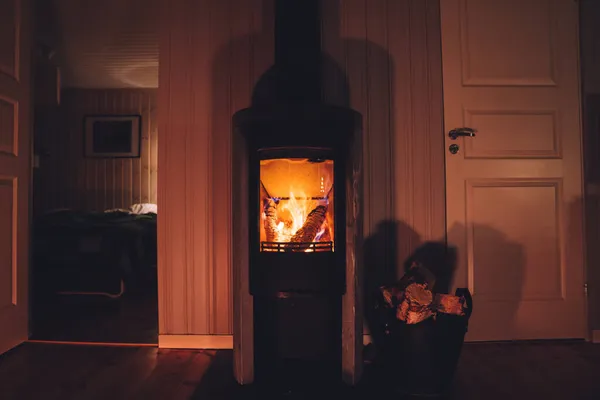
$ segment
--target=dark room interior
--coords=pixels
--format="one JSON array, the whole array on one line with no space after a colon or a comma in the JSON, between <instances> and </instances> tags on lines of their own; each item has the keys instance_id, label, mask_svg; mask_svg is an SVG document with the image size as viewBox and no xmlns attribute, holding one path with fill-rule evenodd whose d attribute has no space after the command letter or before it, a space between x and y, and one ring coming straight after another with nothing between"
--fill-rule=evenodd
<instances>
[{"instance_id":1,"label":"dark room interior","mask_svg":"<svg viewBox=\"0 0 600 400\"><path fill-rule=\"evenodd\" d=\"M0 5L0 399L8 399L369 399L374 398L472 400L594 400L600 398L600 29L600 0L587 0L1 0Z\"/></svg>"}]
</instances>

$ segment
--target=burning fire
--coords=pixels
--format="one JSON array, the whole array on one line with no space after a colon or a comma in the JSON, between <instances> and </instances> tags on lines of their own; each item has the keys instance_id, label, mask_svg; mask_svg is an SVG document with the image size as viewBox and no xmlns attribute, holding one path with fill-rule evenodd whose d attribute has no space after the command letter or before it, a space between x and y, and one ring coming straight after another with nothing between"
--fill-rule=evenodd
<instances>
[{"instance_id":1,"label":"burning fire","mask_svg":"<svg viewBox=\"0 0 600 400\"><path fill-rule=\"evenodd\" d=\"M289 199L280 199L266 198L265 210L262 214L266 243L295 243L299 246L294 249L305 249L304 251L313 251L312 247L302 246L308 243L332 242L332 226L327 219L328 203L328 198L315 200L302 196L296 196L291 191Z\"/></svg>"},{"instance_id":2,"label":"burning fire","mask_svg":"<svg viewBox=\"0 0 600 400\"><path fill-rule=\"evenodd\" d=\"M333 163L326 165L316 165L303 159L304 163L294 160L268 160L272 163L265 163L266 174L261 170L262 195L261 214L262 219L261 234L261 242L269 244L296 244L292 246L276 246L270 251L280 251L288 248L298 251L313 251L314 247L308 244L313 243L333 243L333 190L331 178ZM284 162L291 163L289 167ZM285 191L286 185L289 191ZM329 251L333 250L330 245Z\"/></svg>"},{"instance_id":3,"label":"burning fire","mask_svg":"<svg viewBox=\"0 0 600 400\"><path fill-rule=\"evenodd\" d=\"M277 225L276 227L277 237L275 241L280 242L289 242L291 239L306 222L308 214L319 205L327 207L327 200L323 201L306 200L307 196L303 195L296 197L293 192L290 192L289 200L278 200L279 204L277 208ZM325 220L323 224L315 237L315 242L322 236L327 228ZM266 218L266 214L263 212L263 218Z\"/></svg>"}]
</instances>

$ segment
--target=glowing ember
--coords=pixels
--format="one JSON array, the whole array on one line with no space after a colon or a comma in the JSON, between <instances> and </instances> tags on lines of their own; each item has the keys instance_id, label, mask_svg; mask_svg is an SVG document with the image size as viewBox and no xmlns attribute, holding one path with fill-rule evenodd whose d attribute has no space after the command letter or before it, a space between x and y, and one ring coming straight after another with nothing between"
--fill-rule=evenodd
<instances>
[{"instance_id":1,"label":"glowing ember","mask_svg":"<svg viewBox=\"0 0 600 400\"><path fill-rule=\"evenodd\" d=\"M268 242L293 243L301 243L327 241L331 241L332 234L326 218L328 203L327 199L318 199L316 200L302 196L296 197L292 191L288 199L268 199L262 217L267 234L266 238ZM311 251L310 248L305 251Z\"/></svg>"}]
</instances>

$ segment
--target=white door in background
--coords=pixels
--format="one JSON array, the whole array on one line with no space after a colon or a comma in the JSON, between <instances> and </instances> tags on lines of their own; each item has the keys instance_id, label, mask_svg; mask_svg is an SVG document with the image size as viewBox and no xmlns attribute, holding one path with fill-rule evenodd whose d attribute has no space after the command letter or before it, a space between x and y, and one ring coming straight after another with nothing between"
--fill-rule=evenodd
<instances>
[{"instance_id":1,"label":"white door in background","mask_svg":"<svg viewBox=\"0 0 600 400\"><path fill-rule=\"evenodd\" d=\"M580 121L580 94L578 50L578 3L572 0L441 0L441 12L444 106L446 138L447 232L449 244L457 246L459 257L454 283L454 287L469 287L474 296L474 311L466 339L472 341L561 338L583 338L586 332L582 211L582 143ZM450 138L447 133L458 126L478 129L475 137ZM459 146L456 155L451 152L451 145Z\"/></svg>"},{"instance_id":2,"label":"white door in background","mask_svg":"<svg viewBox=\"0 0 600 400\"><path fill-rule=\"evenodd\" d=\"M30 17L31 8L30 0L0 0L0 354L28 339L28 302L29 200L31 169L31 96L30 71L32 47Z\"/></svg>"}]
</instances>

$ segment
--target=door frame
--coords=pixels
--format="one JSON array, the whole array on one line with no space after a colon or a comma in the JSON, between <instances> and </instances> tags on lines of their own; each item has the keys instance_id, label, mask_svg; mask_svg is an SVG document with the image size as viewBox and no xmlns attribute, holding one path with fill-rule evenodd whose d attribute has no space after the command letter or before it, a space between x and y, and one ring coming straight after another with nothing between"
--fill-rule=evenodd
<instances>
[{"instance_id":1,"label":"door frame","mask_svg":"<svg viewBox=\"0 0 600 400\"><path fill-rule=\"evenodd\" d=\"M6 158L14 157L17 171L14 176L9 175L13 182L13 203L13 233L12 253L13 271L13 290L17 290L16 299L13 299L13 305L22 308L22 313L16 318L19 322L18 337L10 341L10 347L1 349L8 351L28 340L30 335L31 303L30 299L31 251L32 198L31 188L33 176L32 172L33 150L33 92L34 88L32 63L34 52L33 42L35 38L33 0L15 0L14 30L13 64L14 70L0 70L0 79L7 84L9 91L16 90L17 96L8 98L17 102L13 109L17 115L13 122L16 131L13 155L5 154ZM14 322L14 318L7 318Z\"/></svg>"},{"instance_id":2,"label":"door frame","mask_svg":"<svg viewBox=\"0 0 600 400\"><path fill-rule=\"evenodd\" d=\"M600 220L600 173L594 174L594 169L599 166L591 164L600 154L600 137L594 137L593 128L600 129L600 93L588 94L581 90L583 147L584 187L583 209L584 215L584 239L585 281L588 333L587 341L600 344L600 329L596 329L594 317L594 311L600 307L600 295L594 295L596 287L594 280L594 273L591 268L600 258L600 248L587 244L591 241L600 239L600 228L594 229L594 221L596 226ZM592 281L592 296L589 291L590 281ZM581 79L582 88L586 87L583 79ZM582 71L585 66L581 63Z\"/></svg>"}]
</instances>

